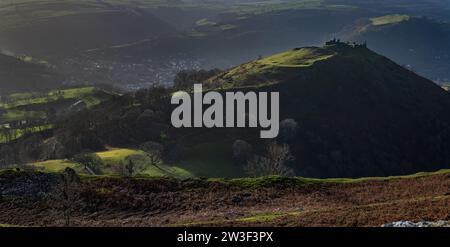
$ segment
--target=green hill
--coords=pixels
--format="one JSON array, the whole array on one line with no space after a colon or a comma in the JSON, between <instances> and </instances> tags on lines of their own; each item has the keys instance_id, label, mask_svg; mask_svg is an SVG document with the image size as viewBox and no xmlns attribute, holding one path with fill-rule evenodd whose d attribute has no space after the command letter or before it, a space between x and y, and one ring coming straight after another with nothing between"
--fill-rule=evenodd
<instances>
[{"instance_id":1,"label":"green hill","mask_svg":"<svg viewBox=\"0 0 450 247\"><path fill-rule=\"evenodd\" d=\"M207 80L204 87L226 91L248 90L280 92L280 120L293 119L298 123L298 131L287 136L279 136L276 141L288 144L296 160L291 165L298 175L308 177L363 177L400 175L449 168L450 160L450 95L439 86L361 45L349 45L335 41L321 47L297 48L275 55L255 60L233 68ZM170 103L170 91L166 89L139 90L136 94L112 98L106 103L71 116L61 123L51 136L39 139L40 143L30 151L24 149L26 140L17 142L14 146L18 152L26 153L35 160L62 159L84 151L97 152L106 146L136 148L149 141L161 148L164 164L170 164L173 169L184 170L193 176L210 177L241 177L247 175L233 157L233 146L236 140L244 140L252 145L254 154L262 154L266 141L259 138L258 129L229 128L215 129L191 128L174 129L170 123L170 114L173 108Z\"/></svg>"},{"instance_id":2,"label":"green hill","mask_svg":"<svg viewBox=\"0 0 450 247\"><path fill-rule=\"evenodd\" d=\"M439 168L448 168L450 161L450 111L450 95L440 87L368 49L363 45L349 45L338 42L332 42L323 47L300 48L250 62L233 68L207 81L209 87L231 90L242 87L264 91L279 91L281 103L281 119L294 118L299 125L299 133L289 141L295 156L297 172L304 175L316 177L397 175Z\"/></svg>"}]
</instances>

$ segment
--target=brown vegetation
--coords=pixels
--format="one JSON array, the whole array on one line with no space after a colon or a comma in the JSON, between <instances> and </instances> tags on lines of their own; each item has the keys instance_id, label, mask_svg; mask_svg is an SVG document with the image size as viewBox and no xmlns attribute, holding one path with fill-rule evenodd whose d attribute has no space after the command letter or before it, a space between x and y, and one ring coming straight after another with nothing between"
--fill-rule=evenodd
<instances>
[{"instance_id":1,"label":"brown vegetation","mask_svg":"<svg viewBox=\"0 0 450 247\"><path fill-rule=\"evenodd\" d=\"M288 179L281 179L277 182L258 185L228 181L194 180L179 181L168 179L131 179L107 178L83 179L80 193L81 203L71 211L71 225L86 226L175 226L179 225L196 226L220 225L241 226L378 226L385 223L400 220L418 221L423 220L450 220L450 174L446 173L431 176L373 181L342 183L323 182L319 183L295 183ZM0 199L0 223L33 226L62 226L67 223L60 212L56 212L44 199L10 196L4 194ZM13 183L19 178L30 176L27 172L15 173L3 173L0 178L0 186Z\"/></svg>"}]
</instances>

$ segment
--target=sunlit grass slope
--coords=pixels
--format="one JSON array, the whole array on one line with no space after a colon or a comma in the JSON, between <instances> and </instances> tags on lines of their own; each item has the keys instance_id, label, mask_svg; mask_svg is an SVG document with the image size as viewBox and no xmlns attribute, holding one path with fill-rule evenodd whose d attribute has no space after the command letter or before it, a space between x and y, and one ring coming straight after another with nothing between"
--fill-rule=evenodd
<instances>
[{"instance_id":1,"label":"sunlit grass slope","mask_svg":"<svg viewBox=\"0 0 450 247\"><path fill-rule=\"evenodd\" d=\"M145 159L146 154L144 151L136 149L120 148L113 148L109 150L95 153L102 159L104 165L100 168L101 174L99 175L117 175L117 172L111 167L118 166L123 166L127 164L127 158L134 156L140 156L144 163L140 170L136 172L136 175L151 177L165 177L188 178L193 176L192 173L184 168L177 166L168 165L161 162L156 165ZM27 164L30 166L40 171L47 172L56 173L64 171L64 169L69 168L73 169L81 174L87 174L87 172L82 165L77 163L74 161L66 159L60 159L56 160L51 160Z\"/></svg>"},{"instance_id":2,"label":"sunlit grass slope","mask_svg":"<svg viewBox=\"0 0 450 247\"><path fill-rule=\"evenodd\" d=\"M213 87L217 86L223 88L229 88L247 86L260 86L277 83L281 80L286 80L298 74L300 70L310 67L319 62L327 60L333 57L336 53L333 51L328 49L316 47L306 47L304 48L297 48L264 58L259 59L236 67L215 77L210 79L207 83Z\"/></svg>"},{"instance_id":3,"label":"sunlit grass slope","mask_svg":"<svg viewBox=\"0 0 450 247\"><path fill-rule=\"evenodd\" d=\"M370 19L372 25L377 26L392 24L398 23L409 20L410 17L407 15L393 14L395 15L388 15L374 18Z\"/></svg>"}]
</instances>

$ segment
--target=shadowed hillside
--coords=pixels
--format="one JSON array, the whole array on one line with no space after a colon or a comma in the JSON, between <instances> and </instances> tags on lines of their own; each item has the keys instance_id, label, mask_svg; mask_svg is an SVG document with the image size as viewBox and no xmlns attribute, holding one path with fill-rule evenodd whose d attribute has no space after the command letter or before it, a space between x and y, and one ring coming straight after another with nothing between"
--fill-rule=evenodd
<instances>
[{"instance_id":1,"label":"shadowed hillside","mask_svg":"<svg viewBox=\"0 0 450 247\"><path fill-rule=\"evenodd\" d=\"M20 59L0 54L0 96L11 92L26 91L39 91L46 90L60 86L63 78L45 66L24 61Z\"/></svg>"},{"instance_id":2,"label":"shadowed hillside","mask_svg":"<svg viewBox=\"0 0 450 247\"><path fill-rule=\"evenodd\" d=\"M34 56L46 57L72 55L85 50L121 45L154 38L174 33L174 28L154 16L142 8L136 8L131 5L112 5L102 1L30 1L26 3L16 3L12 5L1 6L0 10L3 16L0 26L1 37L0 42L2 48L21 54L30 54Z\"/></svg>"},{"instance_id":3,"label":"shadowed hillside","mask_svg":"<svg viewBox=\"0 0 450 247\"><path fill-rule=\"evenodd\" d=\"M299 133L288 141L295 154L297 171L301 174L318 177L385 175L410 173L416 171L448 167L450 163L450 114L450 95L432 82L423 78L368 49L363 45L352 46L337 42L330 42L327 46L320 48L313 47L296 49L238 66L211 79L207 83L210 87L231 90L237 87L244 87L264 91L280 91L282 119L291 118L299 123Z\"/></svg>"}]
</instances>

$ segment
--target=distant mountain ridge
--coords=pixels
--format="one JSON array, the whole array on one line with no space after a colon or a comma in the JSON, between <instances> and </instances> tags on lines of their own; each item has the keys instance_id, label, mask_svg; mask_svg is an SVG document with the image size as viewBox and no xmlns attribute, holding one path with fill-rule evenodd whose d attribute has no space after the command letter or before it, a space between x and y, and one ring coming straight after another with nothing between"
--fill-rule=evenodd
<instances>
[{"instance_id":1,"label":"distant mountain ridge","mask_svg":"<svg viewBox=\"0 0 450 247\"><path fill-rule=\"evenodd\" d=\"M421 75L433 80L446 82L450 80L450 24L423 17L416 17L397 14L366 19L362 19L347 27L335 36L345 41L356 42L362 42L367 41L372 49L390 58L403 66L407 66Z\"/></svg>"}]
</instances>

